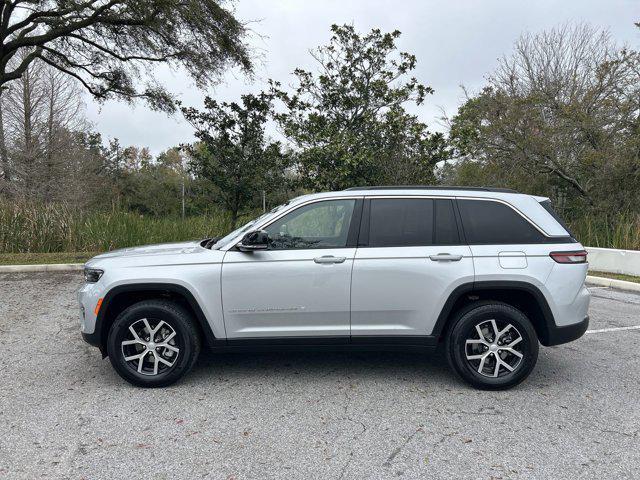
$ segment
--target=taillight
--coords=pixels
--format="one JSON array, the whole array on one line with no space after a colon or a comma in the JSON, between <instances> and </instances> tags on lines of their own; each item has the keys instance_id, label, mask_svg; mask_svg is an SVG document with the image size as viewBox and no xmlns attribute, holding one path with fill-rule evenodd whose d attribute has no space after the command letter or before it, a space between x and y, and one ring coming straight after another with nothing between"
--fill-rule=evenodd
<instances>
[{"instance_id":1,"label":"taillight","mask_svg":"<svg viewBox=\"0 0 640 480\"><path fill-rule=\"evenodd\" d=\"M557 252L551 252L550 255L551 258L558 263L565 264L578 264L587 262L587 252L583 250L579 251Z\"/></svg>"}]
</instances>

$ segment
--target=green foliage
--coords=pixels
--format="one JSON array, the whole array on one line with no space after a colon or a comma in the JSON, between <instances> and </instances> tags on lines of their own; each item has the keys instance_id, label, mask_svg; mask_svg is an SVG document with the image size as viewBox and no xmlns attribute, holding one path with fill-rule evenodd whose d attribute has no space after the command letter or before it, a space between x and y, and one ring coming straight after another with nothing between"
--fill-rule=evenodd
<instances>
[{"instance_id":1,"label":"green foliage","mask_svg":"<svg viewBox=\"0 0 640 480\"><path fill-rule=\"evenodd\" d=\"M426 126L404 110L403 105L410 102L420 105L432 89L419 83L416 78L407 76L416 66L416 56L403 52L397 52L396 41L401 32L382 33L377 28L362 36L349 25L339 26L333 25L330 43L311 53L319 66L318 75L298 68L294 72L299 84L293 92L285 92L278 83L272 81L272 91L284 102L285 110L275 115L285 135L297 148L298 169L304 186L316 190L339 190L350 186L393 183L430 183L434 180L432 170L436 162L445 158L446 146L443 136L429 133Z\"/></svg>"},{"instance_id":2,"label":"green foliage","mask_svg":"<svg viewBox=\"0 0 640 480\"><path fill-rule=\"evenodd\" d=\"M263 191L272 193L286 191L286 181L285 172L290 162L290 157L282 148L279 142L270 141L265 135L265 127L272 110L272 96L264 93L257 95L243 95L241 103L220 103L208 97L205 100L205 111L199 111L193 108L182 108L183 114L196 130L195 135L200 141L185 148L191 157L189 164L190 170L197 178L209 181L216 189L216 195L225 209L231 213L231 218L234 226L239 215L245 210L256 206Z\"/></svg>"}]
</instances>

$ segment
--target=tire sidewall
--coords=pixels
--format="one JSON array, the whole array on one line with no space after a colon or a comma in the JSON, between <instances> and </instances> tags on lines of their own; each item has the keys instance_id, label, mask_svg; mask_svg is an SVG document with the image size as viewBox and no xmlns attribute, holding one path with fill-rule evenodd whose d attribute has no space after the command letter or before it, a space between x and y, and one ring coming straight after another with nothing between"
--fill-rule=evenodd
<instances>
[{"instance_id":1,"label":"tire sidewall","mask_svg":"<svg viewBox=\"0 0 640 480\"><path fill-rule=\"evenodd\" d=\"M526 316L520 311L509 305L498 303L481 304L460 313L447 338L447 356L450 364L459 376L464 380L477 388L495 390L510 388L520 383L531 373L537 361L538 351L538 339L534 328ZM519 332L522 337L522 348L523 358L514 371L504 376L495 378L482 375L470 365L465 355L466 341L471 330L478 324L489 319L502 320L512 324Z\"/></svg>"},{"instance_id":2,"label":"tire sidewall","mask_svg":"<svg viewBox=\"0 0 640 480\"><path fill-rule=\"evenodd\" d=\"M192 367L199 353L199 339L189 314L181 307L170 302L158 301L144 301L129 307L116 318L109 331L107 343L107 352L112 365L119 375L133 385L145 387L163 387L174 383L185 375ZM176 342L180 350L175 364L167 371L157 375L146 375L139 373L131 368L124 359L121 344L130 326L142 318L149 318L163 320L173 328L176 333Z\"/></svg>"}]
</instances>

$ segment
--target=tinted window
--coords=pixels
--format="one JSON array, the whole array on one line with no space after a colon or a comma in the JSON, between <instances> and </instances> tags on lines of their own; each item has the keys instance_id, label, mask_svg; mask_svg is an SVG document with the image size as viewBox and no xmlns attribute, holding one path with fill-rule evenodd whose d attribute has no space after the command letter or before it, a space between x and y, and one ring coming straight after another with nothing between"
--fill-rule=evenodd
<instances>
[{"instance_id":1,"label":"tinted window","mask_svg":"<svg viewBox=\"0 0 640 480\"><path fill-rule=\"evenodd\" d=\"M569 228L555 210L552 206L551 202L549 200L545 200L545 201L540 202L540 205L544 207L547 212L551 214L554 219L570 234L568 235L573 235Z\"/></svg>"},{"instance_id":2,"label":"tinted window","mask_svg":"<svg viewBox=\"0 0 640 480\"><path fill-rule=\"evenodd\" d=\"M510 207L494 201L470 200L459 200L458 203L463 223L465 235L469 244L522 244L543 242L545 238L536 228Z\"/></svg>"},{"instance_id":3,"label":"tinted window","mask_svg":"<svg viewBox=\"0 0 640 480\"><path fill-rule=\"evenodd\" d=\"M369 246L375 247L433 245L433 227L434 209L433 200L427 199L372 199L370 206Z\"/></svg>"},{"instance_id":4,"label":"tinted window","mask_svg":"<svg viewBox=\"0 0 640 480\"><path fill-rule=\"evenodd\" d=\"M435 245L455 245L460 243L459 235L454 212L453 202L450 200L435 200Z\"/></svg>"},{"instance_id":5,"label":"tinted window","mask_svg":"<svg viewBox=\"0 0 640 480\"><path fill-rule=\"evenodd\" d=\"M344 200L331 200L313 203L303 206L284 216L264 229L269 234L270 249L298 249L321 248L338 248L346 246L355 200L346 199Z\"/></svg>"}]
</instances>

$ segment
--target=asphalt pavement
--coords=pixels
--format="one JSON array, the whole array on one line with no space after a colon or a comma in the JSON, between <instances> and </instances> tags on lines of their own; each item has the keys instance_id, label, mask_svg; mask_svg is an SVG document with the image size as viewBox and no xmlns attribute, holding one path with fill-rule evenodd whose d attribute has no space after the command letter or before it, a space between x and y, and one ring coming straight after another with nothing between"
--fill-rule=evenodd
<instances>
[{"instance_id":1,"label":"asphalt pavement","mask_svg":"<svg viewBox=\"0 0 640 480\"><path fill-rule=\"evenodd\" d=\"M592 287L591 331L578 341L554 348L541 348L537 368L523 384L507 392L477 392L457 379L440 356L392 353L334 353L204 354L188 378L173 387L156 390L137 389L121 380L97 350L83 343L79 335L75 294L81 280L78 274L45 273L37 274L0 274L0 478L111 479L136 478L173 479L241 479L468 478L473 479L506 478L640 478L640 329L619 329L640 325L640 295Z\"/></svg>"}]
</instances>

